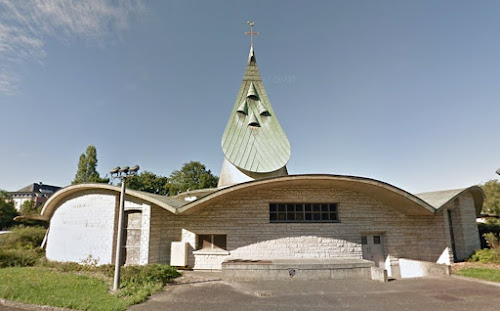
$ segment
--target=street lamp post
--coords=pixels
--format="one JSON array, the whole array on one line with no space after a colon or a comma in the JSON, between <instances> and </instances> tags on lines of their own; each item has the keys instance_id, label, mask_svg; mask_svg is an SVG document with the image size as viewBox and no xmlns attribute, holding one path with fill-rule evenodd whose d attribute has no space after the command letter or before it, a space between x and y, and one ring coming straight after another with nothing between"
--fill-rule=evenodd
<instances>
[{"instance_id":1,"label":"street lamp post","mask_svg":"<svg viewBox=\"0 0 500 311\"><path fill-rule=\"evenodd\" d=\"M117 237L116 243L115 262L115 267L113 285L113 291L117 291L119 288L121 268L121 264L123 236L123 228L124 208L126 181L128 177L136 175L138 170L140 166L136 165L131 168L127 166L120 168L121 167L116 167L110 171L112 178L119 178L121 181L121 185L120 200L118 220Z\"/></svg>"}]
</instances>

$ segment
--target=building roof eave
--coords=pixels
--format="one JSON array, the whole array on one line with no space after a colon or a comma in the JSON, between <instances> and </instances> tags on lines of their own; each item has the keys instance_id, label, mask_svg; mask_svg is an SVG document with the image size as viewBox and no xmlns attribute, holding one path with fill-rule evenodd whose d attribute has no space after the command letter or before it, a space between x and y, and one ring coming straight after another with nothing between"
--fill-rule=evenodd
<instances>
[{"instance_id":1,"label":"building roof eave","mask_svg":"<svg viewBox=\"0 0 500 311\"><path fill-rule=\"evenodd\" d=\"M465 188L451 190L431 192L422 193L414 195L425 201L432 205L436 209L436 213L442 211L446 206L450 202L454 200L458 197L465 193L470 193L473 198L476 212L476 216L479 216L481 212L484 200L484 193L482 189L478 186L473 186Z\"/></svg>"},{"instance_id":2,"label":"building roof eave","mask_svg":"<svg viewBox=\"0 0 500 311\"><path fill-rule=\"evenodd\" d=\"M106 190L118 194L121 192L121 188L117 186L99 183L87 183L83 184L80 184L69 186L58 191L47 200L41 212L41 218L48 221L50 219L57 208L60 202L70 195L83 191L90 190ZM181 200L173 198L130 189L126 189L125 194L159 206L170 212L175 214L177 211L177 207L183 204Z\"/></svg>"},{"instance_id":3,"label":"building roof eave","mask_svg":"<svg viewBox=\"0 0 500 311\"><path fill-rule=\"evenodd\" d=\"M373 179L362 177L342 175L318 174L307 174L305 175L293 175L265 178L238 184L223 188L195 201L186 204L178 208L178 213L182 214L194 209L194 210L207 204L214 199L239 191L253 187L261 187L271 185L283 185L286 183L299 183L325 181L332 185L338 186L360 192L363 192L407 214L427 214L436 212L435 208L423 200L401 189L386 183Z\"/></svg>"}]
</instances>

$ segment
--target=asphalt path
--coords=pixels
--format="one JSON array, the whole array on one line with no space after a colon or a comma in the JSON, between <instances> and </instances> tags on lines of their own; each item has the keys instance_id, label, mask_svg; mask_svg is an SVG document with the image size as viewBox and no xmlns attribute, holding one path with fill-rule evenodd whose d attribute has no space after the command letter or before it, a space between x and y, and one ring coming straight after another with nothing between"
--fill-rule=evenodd
<instances>
[{"instance_id":1,"label":"asphalt path","mask_svg":"<svg viewBox=\"0 0 500 311\"><path fill-rule=\"evenodd\" d=\"M179 280L178 284L168 285L165 291L153 296L145 303L130 307L129 311L174 311L178 310L187 311L201 310L205 311L262 310L292 311L307 310L339 310L402 311L452 310L461 311L500 311L500 286L451 277L426 279L409 279L392 281L387 283L365 280L298 281L234 282L224 282L215 278L191 277L187 276Z\"/></svg>"},{"instance_id":2,"label":"asphalt path","mask_svg":"<svg viewBox=\"0 0 500 311\"><path fill-rule=\"evenodd\" d=\"M321 311L325 310L374 311L440 311L445 310L462 311L500 311L500 284L494 284L453 277L397 280L386 283L366 280L297 281L292 279L288 281L230 282L222 281L219 273L187 272L173 284L168 284L165 290L152 296L147 302L130 307L128 311L199 311L220 311L249 310L266 311L270 310L283 311ZM30 306L15 304L0 304L0 311L51 310L63 310L59 308Z\"/></svg>"}]
</instances>

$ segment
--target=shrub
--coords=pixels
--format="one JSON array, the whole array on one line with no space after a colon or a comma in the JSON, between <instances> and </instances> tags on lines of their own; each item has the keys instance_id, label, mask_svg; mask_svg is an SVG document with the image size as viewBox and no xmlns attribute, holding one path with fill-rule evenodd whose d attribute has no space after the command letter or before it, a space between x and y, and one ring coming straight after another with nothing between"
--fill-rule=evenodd
<instances>
[{"instance_id":1,"label":"shrub","mask_svg":"<svg viewBox=\"0 0 500 311\"><path fill-rule=\"evenodd\" d=\"M0 236L0 268L11 267L35 266L44 256L44 252L40 247L41 244L45 235L46 229L42 227L19 227L13 229L10 233Z\"/></svg>"},{"instance_id":2,"label":"shrub","mask_svg":"<svg viewBox=\"0 0 500 311\"><path fill-rule=\"evenodd\" d=\"M483 234L484 239L485 239L490 249L495 249L500 247L500 239L495 233L491 232Z\"/></svg>"},{"instance_id":3,"label":"shrub","mask_svg":"<svg viewBox=\"0 0 500 311\"><path fill-rule=\"evenodd\" d=\"M136 266L125 266L121 268L121 280L122 288L131 286L149 284L158 284L163 286L175 278L181 275L176 269L168 265L156 264L148 264L150 265ZM66 263L43 261L41 265L63 272L82 272L96 275L101 275L105 277L112 278L114 277L114 265L109 264L97 266L98 265L84 265L70 262Z\"/></svg>"},{"instance_id":4,"label":"shrub","mask_svg":"<svg viewBox=\"0 0 500 311\"><path fill-rule=\"evenodd\" d=\"M131 304L139 303L147 299L151 294L160 290L170 281L176 277L180 276L180 273L174 268L168 265L154 264L142 266L127 266L122 268L120 292L119 296L124 298Z\"/></svg>"},{"instance_id":5,"label":"shrub","mask_svg":"<svg viewBox=\"0 0 500 311\"><path fill-rule=\"evenodd\" d=\"M41 258L45 255L41 249L0 249L0 268L13 267L21 267L32 266L36 265Z\"/></svg>"},{"instance_id":6,"label":"shrub","mask_svg":"<svg viewBox=\"0 0 500 311\"><path fill-rule=\"evenodd\" d=\"M4 192L0 190L0 230L3 230L12 226L15 224L14 217L18 216L17 210L15 209L14 204L13 202L9 202L5 201L5 197L3 193Z\"/></svg>"},{"instance_id":7,"label":"shrub","mask_svg":"<svg viewBox=\"0 0 500 311\"><path fill-rule=\"evenodd\" d=\"M493 249L489 249L485 248L487 249L482 249L477 251L473 254L469 260L470 261L485 263L500 263L500 248Z\"/></svg>"},{"instance_id":8,"label":"shrub","mask_svg":"<svg viewBox=\"0 0 500 311\"><path fill-rule=\"evenodd\" d=\"M2 235L0 238L0 247L3 249L35 249L40 248L42 242L44 238L46 233L46 229L42 227L18 227L13 229L10 233Z\"/></svg>"},{"instance_id":9,"label":"shrub","mask_svg":"<svg viewBox=\"0 0 500 311\"><path fill-rule=\"evenodd\" d=\"M123 284L130 284L134 283L136 284L159 283L165 285L170 281L175 278L179 276L180 274L176 269L168 265L154 264L150 264L143 266L126 266L122 268L121 280Z\"/></svg>"},{"instance_id":10,"label":"shrub","mask_svg":"<svg viewBox=\"0 0 500 311\"><path fill-rule=\"evenodd\" d=\"M481 248L487 248L488 246L487 242L484 237L484 234L488 233L492 233L496 234L497 238L500 234L500 224L496 223L480 223L479 225L478 223L479 234L480 236Z\"/></svg>"}]
</instances>

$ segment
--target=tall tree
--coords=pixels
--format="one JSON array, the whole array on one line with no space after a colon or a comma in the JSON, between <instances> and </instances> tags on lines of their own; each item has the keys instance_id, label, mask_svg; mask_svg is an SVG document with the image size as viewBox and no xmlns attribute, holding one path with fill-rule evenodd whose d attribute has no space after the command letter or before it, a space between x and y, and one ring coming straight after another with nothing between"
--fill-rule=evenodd
<instances>
[{"instance_id":1,"label":"tall tree","mask_svg":"<svg viewBox=\"0 0 500 311\"><path fill-rule=\"evenodd\" d=\"M101 178L97 170L97 152L95 146L91 145L87 147L86 153L81 153L79 160L77 172L75 178L72 182L72 184L87 183L108 183L110 178Z\"/></svg>"},{"instance_id":2,"label":"tall tree","mask_svg":"<svg viewBox=\"0 0 500 311\"><path fill-rule=\"evenodd\" d=\"M482 212L484 213L500 215L500 182L495 179L487 182L481 185L485 195Z\"/></svg>"},{"instance_id":3,"label":"tall tree","mask_svg":"<svg viewBox=\"0 0 500 311\"><path fill-rule=\"evenodd\" d=\"M170 195L175 195L181 192L198 189L212 188L217 187L218 177L213 175L210 170L207 170L205 166L199 162L195 161L190 161L192 162L185 163L181 169L173 171L170 176Z\"/></svg>"},{"instance_id":4,"label":"tall tree","mask_svg":"<svg viewBox=\"0 0 500 311\"><path fill-rule=\"evenodd\" d=\"M15 223L13 219L14 217L18 216L18 214L15 208L14 204L10 199L10 198L6 191L0 190L0 230L6 229L7 228L11 226Z\"/></svg>"},{"instance_id":5,"label":"tall tree","mask_svg":"<svg viewBox=\"0 0 500 311\"><path fill-rule=\"evenodd\" d=\"M148 171L143 171L139 175L131 176L127 178L127 188L156 194L165 195L169 195L170 184L167 177L161 176Z\"/></svg>"}]
</instances>

